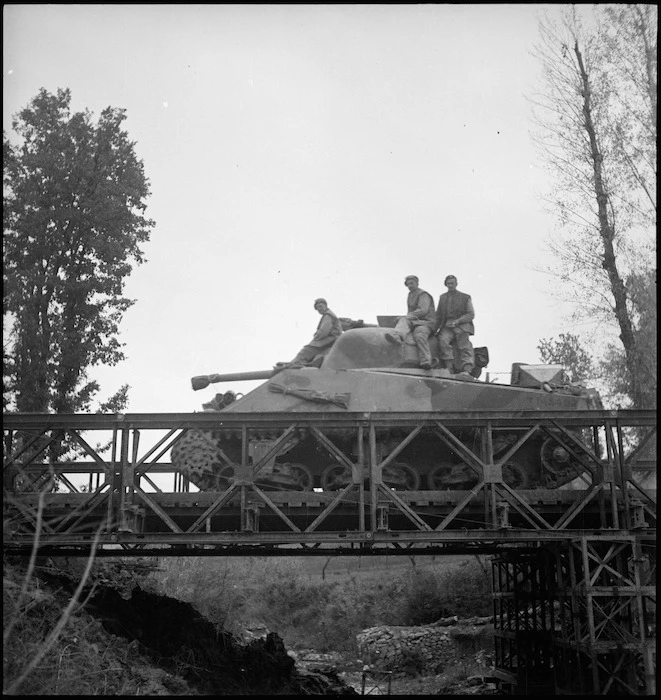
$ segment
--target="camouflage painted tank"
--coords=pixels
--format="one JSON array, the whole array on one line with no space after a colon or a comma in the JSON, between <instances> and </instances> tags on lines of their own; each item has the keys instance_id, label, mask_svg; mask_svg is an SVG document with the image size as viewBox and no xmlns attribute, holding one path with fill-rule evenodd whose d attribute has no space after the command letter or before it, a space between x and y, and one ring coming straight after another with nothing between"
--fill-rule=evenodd
<instances>
[{"instance_id":1,"label":"camouflage painted tank","mask_svg":"<svg viewBox=\"0 0 661 700\"><path fill-rule=\"evenodd\" d=\"M315 359L318 366L296 367L282 363L271 370L233 374L208 375L192 378L193 389L201 389L218 382L265 379L264 383L240 398L230 391L218 395L203 407L206 411L251 415L266 413L401 412L405 413L601 409L598 392L567 384L561 366L514 364L511 385L486 383L466 374L454 374L446 369L419 370L415 345L410 339L399 347L385 340L389 318L382 325L353 328L344 332L324 357ZM401 490L469 488L477 481L474 473L453 451L434 436L421 431L384 471L383 480L390 487ZM337 490L351 481L348 470L319 449L317 441L303 431L290 441L267 467L264 485L280 488ZM236 462L240 461L240 436L221 430L210 432L189 431L172 449L171 461L201 489L224 488L232 481L233 469L220 458L221 453ZM514 488L555 488L574 479L581 469L571 456L550 437L528 440L503 466L503 479ZM377 450L385 458L404 437L390 430L377 435ZM250 444L250 455L254 461L269 450L274 437L255 432ZM520 437L520 432L500 433L494 443L494 459L505 454ZM355 434L347 436L338 433L330 437L345 454L356 456ZM479 434L466 428L458 438L477 449ZM487 348L476 348L477 376L488 360ZM436 339L432 338L432 354L437 356Z\"/></svg>"}]
</instances>

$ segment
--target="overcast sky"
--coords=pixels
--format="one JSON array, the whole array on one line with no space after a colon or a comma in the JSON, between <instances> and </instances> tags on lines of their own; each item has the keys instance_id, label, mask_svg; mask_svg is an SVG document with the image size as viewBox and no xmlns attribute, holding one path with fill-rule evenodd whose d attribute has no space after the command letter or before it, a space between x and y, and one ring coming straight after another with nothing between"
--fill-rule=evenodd
<instances>
[{"instance_id":1,"label":"overcast sky","mask_svg":"<svg viewBox=\"0 0 661 700\"><path fill-rule=\"evenodd\" d=\"M558 5L523 4L447 5L3 5L3 129L10 134L12 117L43 89L70 88L73 111L91 110L96 117L107 106L127 109L125 125L152 186L146 214L157 222L145 251L148 262L136 269L126 285L126 295L137 300L124 319L121 336L128 359L116 367L93 369L106 397L126 381L131 385L129 412L195 411L218 390L252 388L256 382L191 391L191 375L264 369L291 358L311 338L319 318L312 301L322 295L336 314L375 323L376 316L406 313L405 275L418 274L421 287L439 299L446 274L456 274L460 290L471 294L476 311L474 345L490 348L490 377L506 383L513 362L539 363L538 340L578 329L569 325L546 277L535 270L546 258L544 242L556 225L539 199L551 186L530 140L530 98L539 84L539 66L531 56L541 11L557 12Z\"/></svg>"}]
</instances>

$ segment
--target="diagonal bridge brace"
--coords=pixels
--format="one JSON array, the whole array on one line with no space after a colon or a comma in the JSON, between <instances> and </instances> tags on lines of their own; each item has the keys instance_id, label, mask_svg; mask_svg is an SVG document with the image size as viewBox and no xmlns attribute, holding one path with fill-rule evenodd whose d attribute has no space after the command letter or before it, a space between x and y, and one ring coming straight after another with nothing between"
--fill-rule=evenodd
<instances>
[{"instance_id":1,"label":"diagonal bridge brace","mask_svg":"<svg viewBox=\"0 0 661 700\"><path fill-rule=\"evenodd\" d=\"M607 564L620 555L628 552L629 542L619 543L617 542L610 545L608 551L604 554L599 554L592 550L588 545L586 548L586 556L588 560L596 563L597 567L592 571L588 571L586 585L591 586L595 584L604 569L613 577L620 580L622 586L635 586L635 581L628 575L624 575L623 571L618 571Z\"/></svg>"},{"instance_id":2,"label":"diagonal bridge brace","mask_svg":"<svg viewBox=\"0 0 661 700\"><path fill-rule=\"evenodd\" d=\"M581 512L598 493L604 489L604 484L602 483L588 485L588 489L581 498L581 499L575 502L568 510L555 524L554 529L558 530L565 529L570 522Z\"/></svg>"},{"instance_id":3,"label":"diagonal bridge brace","mask_svg":"<svg viewBox=\"0 0 661 700\"><path fill-rule=\"evenodd\" d=\"M334 459L352 472L352 482L342 488L334 498L311 524L306 528L305 532L313 532L339 504L353 491L358 488L359 493L358 506L360 510L359 517L361 524L361 530L364 529L364 518L363 514L364 498L362 485L364 468L362 456L362 452L357 465L350 459L323 433L315 425L309 425L310 431L320 445L324 447ZM363 427L359 425L357 437L358 444L362 446L363 432Z\"/></svg>"},{"instance_id":4,"label":"diagonal bridge brace","mask_svg":"<svg viewBox=\"0 0 661 700\"><path fill-rule=\"evenodd\" d=\"M9 506L15 508L27 522L31 523L34 527L36 536L40 536L42 529L45 534L51 534L53 530L49 523L44 521L42 515L44 508L44 499L46 494L40 491L36 510L31 506L8 494L5 494L5 507ZM5 529L11 524L11 512L6 511L5 516Z\"/></svg>"},{"instance_id":5,"label":"diagonal bridge brace","mask_svg":"<svg viewBox=\"0 0 661 700\"><path fill-rule=\"evenodd\" d=\"M111 487L113 470L109 464L99 455L75 429L71 429L63 431L70 434L73 439L82 447L85 453L92 457L95 462L101 466L105 473L105 482L96 488L84 501L62 520L55 529L55 532L62 532L62 528L66 525L67 529L71 530L89 514L101 505L104 501L108 500L108 513L106 517L106 528L112 527L110 516L111 499L110 498L112 492L111 488L104 492L107 487ZM73 523L71 522L80 512L80 515ZM115 463L114 448L112 462Z\"/></svg>"},{"instance_id":6,"label":"diagonal bridge brace","mask_svg":"<svg viewBox=\"0 0 661 700\"><path fill-rule=\"evenodd\" d=\"M378 492L384 495L389 499L394 502L397 507L421 530L432 531L431 527L397 495L396 492L386 487L383 483L378 483Z\"/></svg>"},{"instance_id":7,"label":"diagonal bridge brace","mask_svg":"<svg viewBox=\"0 0 661 700\"><path fill-rule=\"evenodd\" d=\"M306 533L314 531L336 507L339 503L343 501L348 494L361 484L350 483L340 490L333 499L319 515L305 530Z\"/></svg>"},{"instance_id":8,"label":"diagonal bridge brace","mask_svg":"<svg viewBox=\"0 0 661 700\"><path fill-rule=\"evenodd\" d=\"M71 530L89 514L109 498L111 491L109 489L104 492L105 486L110 486L110 482L106 481L87 498L80 504L69 514L60 521L59 525L54 528L54 532L64 534L62 531L65 525L70 532ZM71 522L79 513L80 515L73 523Z\"/></svg>"},{"instance_id":9,"label":"diagonal bridge brace","mask_svg":"<svg viewBox=\"0 0 661 700\"><path fill-rule=\"evenodd\" d=\"M551 529L550 524L543 518L509 486L500 479L487 478L487 474L492 471L494 466L502 466L503 459L496 465L489 465L484 462L467 447L447 428L440 421L435 421L435 432L448 446L455 450L478 475L480 481L437 527L437 530L446 528L449 524L473 499L488 483L492 484L497 491L505 498L510 505L535 528ZM526 432L508 452L506 456L515 452L535 432L536 426Z\"/></svg>"},{"instance_id":10,"label":"diagonal bridge brace","mask_svg":"<svg viewBox=\"0 0 661 700\"><path fill-rule=\"evenodd\" d=\"M376 463L376 440L375 427L371 424L369 434L371 458L369 463L375 466L371 469L372 509L374 516L376 505L376 498L378 494L384 495L397 506L400 511L421 530L431 531L432 529L419 515L392 490L386 487L383 483L382 476L384 467L388 466L419 433L422 429L421 424L412 430L386 458L380 463Z\"/></svg>"},{"instance_id":11,"label":"diagonal bridge brace","mask_svg":"<svg viewBox=\"0 0 661 700\"><path fill-rule=\"evenodd\" d=\"M169 527L172 532L179 533L183 533L182 529L178 526L176 524L159 505L154 502L141 488L136 485L133 486L133 491L145 504L149 508Z\"/></svg>"},{"instance_id":12,"label":"diagonal bridge brace","mask_svg":"<svg viewBox=\"0 0 661 700\"><path fill-rule=\"evenodd\" d=\"M254 465L248 466L236 465L218 446L213 445L223 459L244 477L236 479L221 496L202 513L186 532L191 533L198 531L207 520L239 493L241 494L242 509L245 501L245 494L248 489L258 496L264 503L294 531L300 532L299 528L288 518L254 482L254 478L265 465L273 458L277 456L281 448L288 440L293 432L299 427L296 422L287 428ZM247 438L244 434L244 443ZM245 452L245 443L242 452Z\"/></svg>"},{"instance_id":13,"label":"diagonal bridge brace","mask_svg":"<svg viewBox=\"0 0 661 700\"><path fill-rule=\"evenodd\" d=\"M244 495L246 489L249 489L254 493L270 508L295 532L300 532L300 529L270 500L266 494L253 483L247 484L244 482L235 482L210 506L197 519L185 532L189 534L198 531L207 519L211 518L214 514L234 497L239 492Z\"/></svg>"},{"instance_id":14,"label":"diagonal bridge brace","mask_svg":"<svg viewBox=\"0 0 661 700\"><path fill-rule=\"evenodd\" d=\"M282 446L286 444L289 438L295 430L299 427L298 423L293 423L277 438L265 453L252 467L252 474L254 478L261 469L268 464L270 460L278 456L279 453Z\"/></svg>"},{"instance_id":15,"label":"diagonal bridge brace","mask_svg":"<svg viewBox=\"0 0 661 700\"><path fill-rule=\"evenodd\" d=\"M43 437L47 437L47 441L41 446L39 450L30 456L30 463L33 463L48 447L62 436L67 431L58 430L49 436L46 436L47 431L51 429L47 427L33 437L15 453L9 456L3 465L3 471L8 470L13 467L16 475L22 476L30 487L34 486L46 472L50 471L50 465L40 463L32 465L36 467L43 467L42 471L32 480L29 475L24 469L28 464L20 464L16 460Z\"/></svg>"},{"instance_id":16,"label":"diagonal bridge brace","mask_svg":"<svg viewBox=\"0 0 661 700\"><path fill-rule=\"evenodd\" d=\"M546 426L542 426L542 430L558 443L562 447L566 450L591 474L593 479L600 478L603 474L603 464L601 459L586 445L564 427L554 420L552 422L555 427L567 440L567 442L563 441L560 436L553 432ZM588 463L586 463L582 457L572 446L574 446L581 452L597 465L596 469Z\"/></svg>"},{"instance_id":17,"label":"diagonal bridge brace","mask_svg":"<svg viewBox=\"0 0 661 700\"><path fill-rule=\"evenodd\" d=\"M148 470L169 450L183 437L185 431L178 427L172 429L164 436L143 456L135 461L134 467L135 471L136 478L145 477ZM164 446L149 463L145 464L147 461L163 444ZM177 438L168 442L180 429L181 431Z\"/></svg>"},{"instance_id":18,"label":"diagonal bridge brace","mask_svg":"<svg viewBox=\"0 0 661 700\"><path fill-rule=\"evenodd\" d=\"M14 464L16 460L41 438L46 435L49 429L51 428L47 427L36 434L14 454L11 453L3 465L3 469L6 469ZM55 434L51 435L48 440L31 458L33 460L45 451L45 450L64 431L58 430Z\"/></svg>"}]
</instances>

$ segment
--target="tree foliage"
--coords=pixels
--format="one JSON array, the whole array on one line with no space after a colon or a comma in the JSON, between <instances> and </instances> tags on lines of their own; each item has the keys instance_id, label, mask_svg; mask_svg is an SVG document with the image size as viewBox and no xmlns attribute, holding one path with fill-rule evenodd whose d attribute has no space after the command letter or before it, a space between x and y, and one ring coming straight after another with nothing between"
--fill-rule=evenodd
<instances>
[{"instance_id":1,"label":"tree foliage","mask_svg":"<svg viewBox=\"0 0 661 700\"><path fill-rule=\"evenodd\" d=\"M579 338L572 334L560 334L558 339L542 339L538 347L541 359L545 363L562 365L568 371L570 382L580 382L594 376L595 370L592 355L583 347Z\"/></svg>"},{"instance_id":2,"label":"tree foliage","mask_svg":"<svg viewBox=\"0 0 661 700\"><path fill-rule=\"evenodd\" d=\"M627 287L630 291L636 338L636 366L638 374L642 379L639 391L641 407L656 408L657 380L657 295L655 271L650 270L640 274L632 274L627 280ZM634 391L624 352L620 346L610 342L603 358L600 362L601 375L609 378L610 402L616 408L627 407Z\"/></svg>"},{"instance_id":3,"label":"tree foliage","mask_svg":"<svg viewBox=\"0 0 661 700\"><path fill-rule=\"evenodd\" d=\"M96 122L89 111L71 112L71 91L59 89L55 95L42 89L29 105L16 115L11 124L18 138L14 145L3 132L4 264L3 323L6 335L3 370L5 404L22 412L72 412L88 410L100 387L89 375L89 369L100 363L113 365L125 358L117 333L124 313L135 301L123 297L125 281L136 265L145 262L141 245L147 242L154 222L144 217L149 188L142 164L122 124L126 117L124 109L104 108ZM126 403L127 387L122 387L108 403L118 410Z\"/></svg>"},{"instance_id":4,"label":"tree foliage","mask_svg":"<svg viewBox=\"0 0 661 700\"><path fill-rule=\"evenodd\" d=\"M655 257L656 187L656 85L657 7L650 5L596 5L593 16L582 15L575 5L566 7L559 22L546 19L540 23L540 42L535 52L542 69L542 89L532 102L536 127L535 142L555 184L546 202L557 215L560 226L549 246L556 263L545 270L559 281L558 296L573 303L575 320L594 322L605 331L614 330L621 344L629 397L634 406L642 408L649 397L645 389L647 381L640 364L640 299L637 303L627 282L654 273Z\"/></svg>"}]
</instances>

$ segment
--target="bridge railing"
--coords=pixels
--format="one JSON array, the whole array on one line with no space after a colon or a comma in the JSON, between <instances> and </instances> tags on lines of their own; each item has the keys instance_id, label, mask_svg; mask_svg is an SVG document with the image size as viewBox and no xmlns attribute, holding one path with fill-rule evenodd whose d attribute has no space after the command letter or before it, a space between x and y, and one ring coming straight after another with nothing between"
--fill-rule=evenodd
<instances>
[{"instance_id":1,"label":"bridge railing","mask_svg":"<svg viewBox=\"0 0 661 700\"><path fill-rule=\"evenodd\" d=\"M500 411L496 412L427 413L193 414L5 414L3 422L5 510L11 514L4 542L26 543L36 532L44 543L81 543L100 529L103 542L183 544L262 542L314 545L344 537L359 542L391 541L428 543L471 538L525 538L536 532L552 537L583 529L629 530L656 524L655 411ZM347 481L331 491L265 490L259 478L292 433L305 430L334 461L346 468ZM390 464L423 432L459 457L474 481L465 489L429 488L410 490L390 486L384 476ZM224 455L234 469L232 479L202 492L170 460L171 451L190 431L211 432L222 429L240 436L240 458ZM557 449L579 469L571 484L553 489L554 465L547 469L546 481L528 489L511 468L511 457L542 435L550 455ZM348 455L330 436L338 433L354 435L357 452ZM271 435L266 451L251 451L251 440L260 432ZM387 455L381 449L379 436L393 434ZM500 452L496 446L504 433L510 441Z\"/></svg>"}]
</instances>

